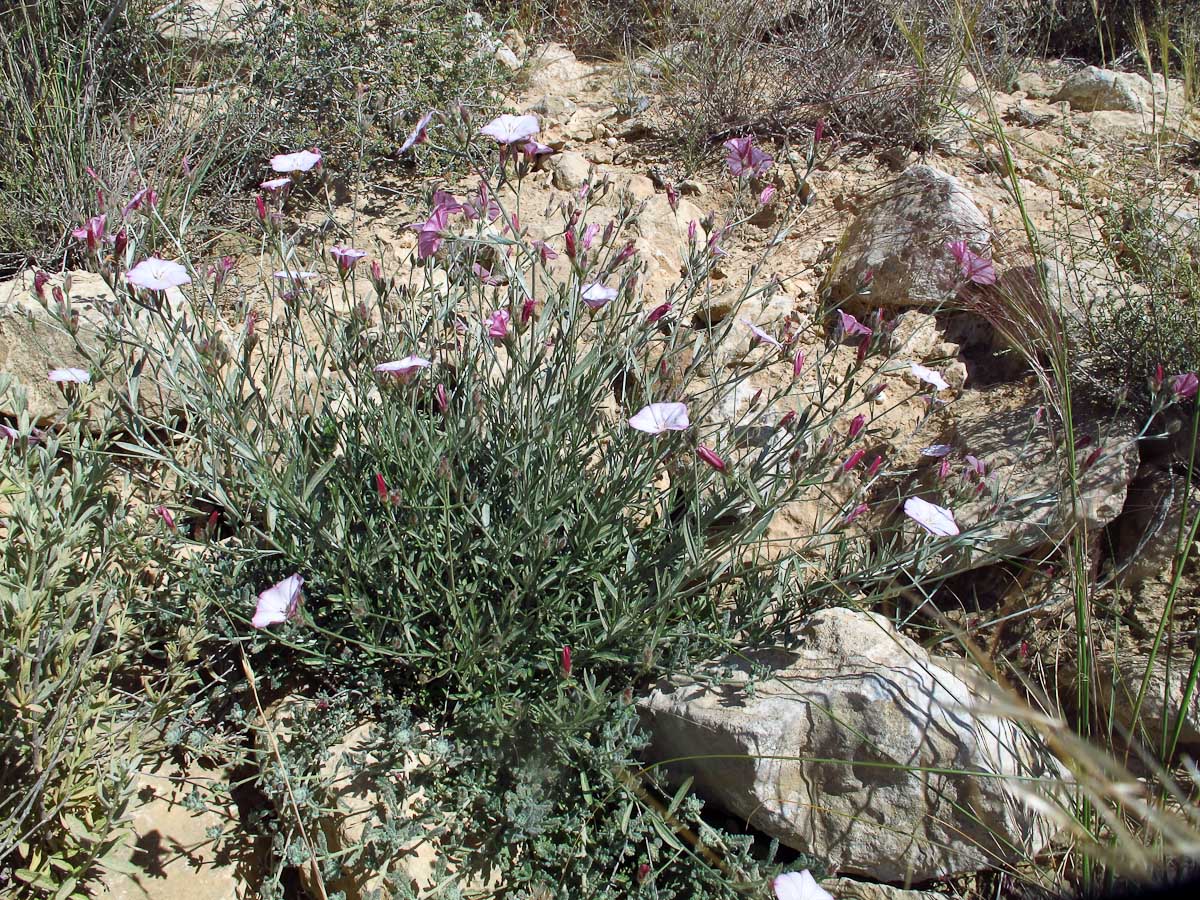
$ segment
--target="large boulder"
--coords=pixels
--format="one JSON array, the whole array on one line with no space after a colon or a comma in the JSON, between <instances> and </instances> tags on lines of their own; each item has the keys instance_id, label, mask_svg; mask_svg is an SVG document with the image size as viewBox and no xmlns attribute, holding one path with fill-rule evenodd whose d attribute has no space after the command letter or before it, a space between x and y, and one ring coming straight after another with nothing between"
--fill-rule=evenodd
<instances>
[{"instance_id":1,"label":"large boulder","mask_svg":"<svg viewBox=\"0 0 1200 900\"><path fill-rule=\"evenodd\" d=\"M1052 787L1060 773L1056 762L1014 723L987 713L987 703L972 687L878 615L842 608L823 610L806 620L795 643L783 649L741 654L703 667L695 676L663 681L641 705L653 760L668 760L674 777L693 776L695 787L712 801L796 850L828 860L833 869L882 881L916 882L1029 858L1046 844L1054 830L1023 798L1046 778Z\"/></svg>"},{"instance_id":2,"label":"large boulder","mask_svg":"<svg viewBox=\"0 0 1200 900\"><path fill-rule=\"evenodd\" d=\"M868 303L879 306L938 306L953 299L964 282L960 269L947 243L964 239L976 253L987 254L991 239L987 220L963 184L956 177L926 164L911 165L883 190L879 198L853 221L839 245L828 281L833 301L840 302L866 288Z\"/></svg>"},{"instance_id":3,"label":"large boulder","mask_svg":"<svg viewBox=\"0 0 1200 900\"><path fill-rule=\"evenodd\" d=\"M1086 112L1107 111L1117 111L1143 113L1153 110L1155 101L1155 90L1149 81L1140 75L1089 66L1072 75L1064 82L1052 99L1053 102L1067 101L1073 109Z\"/></svg>"},{"instance_id":4,"label":"large boulder","mask_svg":"<svg viewBox=\"0 0 1200 900\"><path fill-rule=\"evenodd\" d=\"M1137 427L1131 417L1108 418L1080 406L1073 416L1077 441L1084 444L1077 452L1080 475L1077 503L1073 501L1057 429L1050 430L1051 412L1043 408L1037 390L1002 387L981 391L967 391L951 409L956 434L951 442L963 457L970 454L985 468L981 477L956 461L950 490L960 490L966 498L953 506L959 527L970 530L976 558L1017 555L1063 539L1077 526L1096 536L1123 511L1128 486L1137 472L1139 461ZM1091 459L1098 447L1100 456Z\"/></svg>"}]
</instances>

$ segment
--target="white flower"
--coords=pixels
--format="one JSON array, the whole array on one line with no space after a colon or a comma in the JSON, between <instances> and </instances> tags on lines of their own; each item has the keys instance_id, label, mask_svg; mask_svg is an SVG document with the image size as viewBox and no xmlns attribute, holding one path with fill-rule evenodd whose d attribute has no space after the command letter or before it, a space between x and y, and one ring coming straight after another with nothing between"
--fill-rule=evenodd
<instances>
[{"instance_id":1,"label":"white flower","mask_svg":"<svg viewBox=\"0 0 1200 900\"><path fill-rule=\"evenodd\" d=\"M375 367L374 371L379 374L393 376L406 382L416 375L420 370L432 366L430 361L419 356L411 355L402 359L383 363Z\"/></svg>"},{"instance_id":2,"label":"white flower","mask_svg":"<svg viewBox=\"0 0 1200 900\"><path fill-rule=\"evenodd\" d=\"M904 512L931 534L937 536L951 536L958 535L960 531L954 519L952 511L928 502L918 497L911 497L905 501Z\"/></svg>"},{"instance_id":3,"label":"white flower","mask_svg":"<svg viewBox=\"0 0 1200 900\"><path fill-rule=\"evenodd\" d=\"M131 285L153 291L162 291L190 283L190 277L184 267L176 262L150 257L137 264L125 274L126 281Z\"/></svg>"},{"instance_id":4,"label":"white flower","mask_svg":"<svg viewBox=\"0 0 1200 900\"><path fill-rule=\"evenodd\" d=\"M516 116L509 114L502 114L480 130L480 134L491 137L500 143L506 145L529 140L541 130L537 117L533 115Z\"/></svg>"},{"instance_id":5,"label":"white flower","mask_svg":"<svg viewBox=\"0 0 1200 900\"><path fill-rule=\"evenodd\" d=\"M682 403L653 403L646 406L628 420L629 427L650 434L657 434L667 431L686 430L690 425L687 407Z\"/></svg>"},{"instance_id":6,"label":"white flower","mask_svg":"<svg viewBox=\"0 0 1200 900\"><path fill-rule=\"evenodd\" d=\"M834 900L831 894L818 885L816 881L809 871L806 869L799 872L793 872L781 874L774 879L772 884L777 900Z\"/></svg>"},{"instance_id":7,"label":"white flower","mask_svg":"<svg viewBox=\"0 0 1200 900\"><path fill-rule=\"evenodd\" d=\"M598 310L617 297L618 293L617 289L611 288L598 283L592 283L585 286L581 293L581 299L591 310Z\"/></svg>"},{"instance_id":8,"label":"white flower","mask_svg":"<svg viewBox=\"0 0 1200 900\"><path fill-rule=\"evenodd\" d=\"M939 372L912 361L911 366L911 370L913 374L918 380L931 385L937 390L942 390L947 389L949 385Z\"/></svg>"},{"instance_id":9,"label":"white flower","mask_svg":"<svg viewBox=\"0 0 1200 900\"><path fill-rule=\"evenodd\" d=\"M48 380L52 382L61 383L76 383L83 384L90 383L90 373L86 370L79 368L69 367L51 370L48 375Z\"/></svg>"},{"instance_id":10,"label":"white flower","mask_svg":"<svg viewBox=\"0 0 1200 900\"><path fill-rule=\"evenodd\" d=\"M303 172L309 171L321 162L323 157L319 150L314 148L310 150L304 150L286 154L280 154L271 158L270 163L273 170L278 173Z\"/></svg>"},{"instance_id":11,"label":"white flower","mask_svg":"<svg viewBox=\"0 0 1200 900\"><path fill-rule=\"evenodd\" d=\"M769 344L779 349L783 349L781 342L754 323L745 318L741 318L741 322L749 328L757 341Z\"/></svg>"},{"instance_id":12,"label":"white flower","mask_svg":"<svg viewBox=\"0 0 1200 900\"><path fill-rule=\"evenodd\" d=\"M295 617L300 599L303 579L299 574L294 574L260 593L257 599L256 609L251 624L259 629L287 621Z\"/></svg>"}]
</instances>

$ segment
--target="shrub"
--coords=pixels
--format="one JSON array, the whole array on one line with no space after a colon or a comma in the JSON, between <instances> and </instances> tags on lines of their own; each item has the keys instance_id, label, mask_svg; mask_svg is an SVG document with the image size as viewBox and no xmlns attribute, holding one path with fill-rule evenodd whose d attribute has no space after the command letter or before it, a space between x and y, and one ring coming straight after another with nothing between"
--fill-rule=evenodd
<instances>
[{"instance_id":1,"label":"shrub","mask_svg":"<svg viewBox=\"0 0 1200 900\"><path fill-rule=\"evenodd\" d=\"M814 606L841 601L849 591L883 597L899 591L898 573L925 570L936 550L920 540L900 541L880 469L853 448L865 440L883 336L867 338L860 352L841 346L840 331L805 366L821 375L800 395L798 382L765 392L732 420L722 410L766 366L793 367L791 358L769 344L747 359L739 308L765 304L778 285L749 281L722 318L707 304L724 229L710 219L693 230L681 277L654 318L641 307L644 270L625 234L640 209L599 184L560 209L561 223L546 230L560 257L551 261L492 197L520 171L474 154L470 165L495 177L462 202L445 197L420 239L428 257L388 275L364 261L333 270L293 243L281 220L268 215L265 237L274 254L270 315L239 304L247 285L200 275L206 267L187 261L194 301L183 312L131 292L121 275L141 254L134 232L127 257L95 259L125 302L113 306L114 355L95 364L112 379L118 419L156 476L181 533L196 544L189 584L214 640L208 656L245 651L265 684L347 696L357 717L428 724L444 743L421 777L431 787L426 819L445 831L466 871L496 860L507 883L532 891L545 882L627 892L631 871L615 867L641 844L662 896L724 895L730 882L761 878L742 844L703 825L696 802L677 796L671 820L646 800L661 789L634 767L641 740L626 693L736 644L786 628ZM833 492L846 500L821 514L788 555L761 542L772 516L783 504ZM305 579L298 617L256 634L248 625L256 594L295 573ZM641 407L658 402L686 402L692 426L652 436L628 424ZM728 851L732 871L718 876L670 836L676 819ZM282 760L306 786L320 766L319 746L301 734ZM138 413L122 372L170 397L169 415ZM408 831L359 841L380 867ZM868 500L881 520L879 551L847 520L866 514ZM286 814L280 857L297 865L307 853ZM300 801L312 836L322 791L309 785ZM848 435L833 421L859 410L864 414ZM376 365L408 360L395 377L379 376ZM825 332L823 319L794 324L790 331ZM488 834L521 836L503 849L486 840ZM602 849L580 843L583 834L604 836ZM340 858L326 855L320 862L334 878ZM278 796L282 781L272 774L263 787Z\"/></svg>"},{"instance_id":2,"label":"shrub","mask_svg":"<svg viewBox=\"0 0 1200 900\"><path fill-rule=\"evenodd\" d=\"M134 599L152 592L156 602L171 604L173 591L151 564L153 539L146 539L125 510L130 484L117 479L107 445L112 434L92 435L87 422L76 412L64 426L44 432L30 426L19 392L9 378L0 375L0 395L17 414L16 437L0 436L0 496L6 515L0 530L0 797L0 876L10 897L84 898L90 881L102 870L122 868L120 845L128 836L124 815L133 777L145 755L162 748L156 729L182 697L185 640L174 645L182 655L159 666L141 654Z\"/></svg>"},{"instance_id":3,"label":"shrub","mask_svg":"<svg viewBox=\"0 0 1200 900\"><path fill-rule=\"evenodd\" d=\"M970 59L988 60L993 73L1006 78L1023 47L1025 17L991 0L962 4L948 0L862 4L848 0L778 9L736 0L700 0L687 6L679 28L683 39L659 53L667 121L695 147L742 129L787 136L823 117L844 137L928 147L940 126L942 104L957 90L957 76L968 55L963 42L968 28L978 51Z\"/></svg>"}]
</instances>

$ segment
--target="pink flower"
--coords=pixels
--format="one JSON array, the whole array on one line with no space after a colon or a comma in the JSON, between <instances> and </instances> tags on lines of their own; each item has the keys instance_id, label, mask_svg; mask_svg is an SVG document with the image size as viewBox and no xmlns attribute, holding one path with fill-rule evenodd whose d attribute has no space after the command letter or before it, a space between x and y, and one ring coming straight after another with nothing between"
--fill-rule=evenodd
<instances>
[{"instance_id":1,"label":"pink flower","mask_svg":"<svg viewBox=\"0 0 1200 900\"><path fill-rule=\"evenodd\" d=\"M627 421L630 427L648 434L659 434L665 431L681 431L690 427L687 407L684 403L670 402L660 402L647 405Z\"/></svg>"},{"instance_id":2,"label":"pink flower","mask_svg":"<svg viewBox=\"0 0 1200 900\"><path fill-rule=\"evenodd\" d=\"M264 181L260 184L260 188L269 192L273 192L280 191L290 186L293 182L289 176L282 176Z\"/></svg>"},{"instance_id":3,"label":"pink flower","mask_svg":"<svg viewBox=\"0 0 1200 900\"><path fill-rule=\"evenodd\" d=\"M45 296L44 291L45 287L50 281L50 277L45 271L39 270L35 270L33 277L33 283L34 289L38 296L44 299Z\"/></svg>"},{"instance_id":4,"label":"pink flower","mask_svg":"<svg viewBox=\"0 0 1200 900\"><path fill-rule=\"evenodd\" d=\"M504 283L501 279L493 275L490 270L475 262L472 266L472 271L480 280L484 284L490 286L497 286Z\"/></svg>"},{"instance_id":5,"label":"pink flower","mask_svg":"<svg viewBox=\"0 0 1200 900\"><path fill-rule=\"evenodd\" d=\"M666 187L666 194L669 207L673 212L677 212L680 196L678 191L673 184L668 184Z\"/></svg>"},{"instance_id":6,"label":"pink flower","mask_svg":"<svg viewBox=\"0 0 1200 900\"><path fill-rule=\"evenodd\" d=\"M671 311L673 305L669 302L664 302L652 310L647 316L646 320L647 324L652 324L656 322Z\"/></svg>"},{"instance_id":7,"label":"pink flower","mask_svg":"<svg viewBox=\"0 0 1200 900\"><path fill-rule=\"evenodd\" d=\"M522 303L520 318L521 325L527 324L533 317L536 308L536 304L534 300L531 296L526 296Z\"/></svg>"},{"instance_id":8,"label":"pink flower","mask_svg":"<svg viewBox=\"0 0 1200 900\"><path fill-rule=\"evenodd\" d=\"M444 384L439 383L435 390L435 402L440 413L446 414L449 408L449 403L447 390Z\"/></svg>"},{"instance_id":9,"label":"pink flower","mask_svg":"<svg viewBox=\"0 0 1200 900\"><path fill-rule=\"evenodd\" d=\"M421 117L400 148L398 152L401 155L417 144L424 143L427 139L427 127L433 115L433 111L429 111Z\"/></svg>"},{"instance_id":10,"label":"pink flower","mask_svg":"<svg viewBox=\"0 0 1200 900\"><path fill-rule=\"evenodd\" d=\"M764 206L770 203L773 199L777 191L776 185L768 184L761 192L758 199L760 204Z\"/></svg>"},{"instance_id":11,"label":"pink flower","mask_svg":"<svg viewBox=\"0 0 1200 900\"><path fill-rule=\"evenodd\" d=\"M256 215L259 220L265 223L268 218L268 214L264 198L261 194L256 194L255 199Z\"/></svg>"},{"instance_id":12,"label":"pink flower","mask_svg":"<svg viewBox=\"0 0 1200 900\"><path fill-rule=\"evenodd\" d=\"M425 260L437 252L444 240L444 231L448 224L449 210L444 206L436 206L430 216L425 222L410 226L418 232L418 259Z\"/></svg>"},{"instance_id":13,"label":"pink flower","mask_svg":"<svg viewBox=\"0 0 1200 900\"><path fill-rule=\"evenodd\" d=\"M272 170L278 173L306 172L311 170L322 162L322 154L316 147L287 154L280 154L271 158L270 163Z\"/></svg>"},{"instance_id":14,"label":"pink flower","mask_svg":"<svg viewBox=\"0 0 1200 900\"><path fill-rule=\"evenodd\" d=\"M849 525L864 513L869 510L869 506L867 503L863 502L854 507L844 518L844 523Z\"/></svg>"},{"instance_id":15,"label":"pink flower","mask_svg":"<svg viewBox=\"0 0 1200 900\"><path fill-rule=\"evenodd\" d=\"M90 373L84 369L73 367L68 367L51 370L48 375L48 381L58 383L71 383L86 384L91 382Z\"/></svg>"},{"instance_id":16,"label":"pink flower","mask_svg":"<svg viewBox=\"0 0 1200 900\"><path fill-rule=\"evenodd\" d=\"M776 348L782 350L783 346L778 340L754 323L744 317L739 320L749 328L753 336L754 342L760 342L772 345Z\"/></svg>"},{"instance_id":17,"label":"pink flower","mask_svg":"<svg viewBox=\"0 0 1200 900\"><path fill-rule=\"evenodd\" d=\"M375 482L378 500L382 503L388 502L389 489L383 474L377 472L375 475Z\"/></svg>"},{"instance_id":18,"label":"pink flower","mask_svg":"<svg viewBox=\"0 0 1200 900\"><path fill-rule=\"evenodd\" d=\"M340 246L335 246L330 249L330 253L337 265L340 272L344 273L348 273L358 261L367 256L366 251L350 247Z\"/></svg>"},{"instance_id":19,"label":"pink flower","mask_svg":"<svg viewBox=\"0 0 1200 900\"><path fill-rule=\"evenodd\" d=\"M383 363L376 366L373 371L381 375L394 377L403 383L410 381L420 370L431 367L431 361L415 355L411 355L402 359Z\"/></svg>"},{"instance_id":20,"label":"pink flower","mask_svg":"<svg viewBox=\"0 0 1200 900\"><path fill-rule=\"evenodd\" d=\"M436 189L432 198L432 210L444 209L449 214L463 212L464 207L453 194L442 189Z\"/></svg>"},{"instance_id":21,"label":"pink flower","mask_svg":"<svg viewBox=\"0 0 1200 900\"><path fill-rule=\"evenodd\" d=\"M177 262L151 257L140 262L125 274L125 280L133 286L154 291L162 291L190 283L190 277L186 269Z\"/></svg>"},{"instance_id":22,"label":"pink flower","mask_svg":"<svg viewBox=\"0 0 1200 900\"><path fill-rule=\"evenodd\" d=\"M532 246L537 249L541 262L544 264L550 260L558 258L559 254L548 244L541 240L535 240Z\"/></svg>"},{"instance_id":23,"label":"pink flower","mask_svg":"<svg viewBox=\"0 0 1200 900\"><path fill-rule=\"evenodd\" d=\"M1152 388L1156 391L1160 390L1164 384L1165 376L1165 372L1162 364L1160 363L1156 365L1154 374L1151 381Z\"/></svg>"},{"instance_id":24,"label":"pink flower","mask_svg":"<svg viewBox=\"0 0 1200 900\"><path fill-rule=\"evenodd\" d=\"M726 461L711 449L704 445L699 445L697 449L697 454L701 460L715 470L722 473L726 472L728 467Z\"/></svg>"},{"instance_id":25,"label":"pink flower","mask_svg":"<svg viewBox=\"0 0 1200 900\"><path fill-rule=\"evenodd\" d=\"M591 223L585 227L582 238L582 248L586 251L590 248L600 230L600 226L596 223Z\"/></svg>"},{"instance_id":26,"label":"pink flower","mask_svg":"<svg viewBox=\"0 0 1200 900\"><path fill-rule=\"evenodd\" d=\"M861 432L865 425L865 415L859 413L852 420L848 430L848 439L853 440Z\"/></svg>"},{"instance_id":27,"label":"pink flower","mask_svg":"<svg viewBox=\"0 0 1200 900\"><path fill-rule=\"evenodd\" d=\"M948 457L943 457L938 468L938 478L943 481L950 475L950 461Z\"/></svg>"},{"instance_id":28,"label":"pink flower","mask_svg":"<svg viewBox=\"0 0 1200 900\"><path fill-rule=\"evenodd\" d=\"M511 315L509 311L505 309L498 309L491 314L488 319L488 336L494 340L500 341L508 337L511 321Z\"/></svg>"},{"instance_id":29,"label":"pink flower","mask_svg":"<svg viewBox=\"0 0 1200 900\"><path fill-rule=\"evenodd\" d=\"M522 146L522 152L528 157L534 157L552 154L556 151L550 146L534 140L529 140Z\"/></svg>"},{"instance_id":30,"label":"pink flower","mask_svg":"<svg viewBox=\"0 0 1200 900\"><path fill-rule=\"evenodd\" d=\"M155 206L157 201L157 194L151 187L144 187L135 193L131 199L125 206L122 211L122 216L127 217L132 212L141 208L144 204L147 208L151 208Z\"/></svg>"},{"instance_id":31,"label":"pink flower","mask_svg":"<svg viewBox=\"0 0 1200 900\"><path fill-rule=\"evenodd\" d=\"M839 310L840 323L843 333L849 336L860 335L869 336L873 333L871 328L863 324L854 316L843 311Z\"/></svg>"},{"instance_id":32,"label":"pink flower","mask_svg":"<svg viewBox=\"0 0 1200 900\"><path fill-rule=\"evenodd\" d=\"M1195 372L1189 372L1176 375L1172 380L1172 389L1176 400L1183 400L1190 399L1195 396L1200 385L1200 379Z\"/></svg>"},{"instance_id":33,"label":"pink flower","mask_svg":"<svg viewBox=\"0 0 1200 900\"><path fill-rule=\"evenodd\" d=\"M0 423L0 436L12 443L16 443L20 438L20 432L16 429L6 424Z\"/></svg>"},{"instance_id":34,"label":"pink flower","mask_svg":"<svg viewBox=\"0 0 1200 900\"><path fill-rule=\"evenodd\" d=\"M741 138L734 138L726 141L723 145L728 152L726 163L730 171L735 177L752 176L759 176L773 165L773 158L753 145L753 138L748 136Z\"/></svg>"},{"instance_id":35,"label":"pink flower","mask_svg":"<svg viewBox=\"0 0 1200 900\"><path fill-rule=\"evenodd\" d=\"M687 232L689 243L694 242L697 234L697 229L698 225L695 219L689 221Z\"/></svg>"},{"instance_id":36,"label":"pink flower","mask_svg":"<svg viewBox=\"0 0 1200 900\"><path fill-rule=\"evenodd\" d=\"M793 360L793 373L794 377L800 376L806 360L806 356L803 350L798 350Z\"/></svg>"},{"instance_id":37,"label":"pink flower","mask_svg":"<svg viewBox=\"0 0 1200 900\"><path fill-rule=\"evenodd\" d=\"M971 282L982 285L991 285L996 283L997 275L992 261L973 252L965 241L952 241L946 245L953 255L958 264L964 278Z\"/></svg>"},{"instance_id":38,"label":"pink flower","mask_svg":"<svg viewBox=\"0 0 1200 900\"><path fill-rule=\"evenodd\" d=\"M986 474L986 463L973 455L967 454L964 458L969 470L974 472L978 477L983 478Z\"/></svg>"},{"instance_id":39,"label":"pink flower","mask_svg":"<svg viewBox=\"0 0 1200 900\"><path fill-rule=\"evenodd\" d=\"M936 505L917 497L912 497L905 501L904 508L905 514L919 524L929 533L936 536L954 536L960 533L959 529L950 510Z\"/></svg>"},{"instance_id":40,"label":"pink flower","mask_svg":"<svg viewBox=\"0 0 1200 900\"><path fill-rule=\"evenodd\" d=\"M262 592L258 595L256 608L251 624L259 629L291 620L297 615L303 583L303 578L298 574L294 574Z\"/></svg>"},{"instance_id":41,"label":"pink flower","mask_svg":"<svg viewBox=\"0 0 1200 900\"><path fill-rule=\"evenodd\" d=\"M176 531L176 523L172 513L165 505L160 505L155 508L155 512L165 523L171 531Z\"/></svg>"},{"instance_id":42,"label":"pink flower","mask_svg":"<svg viewBox=\"0 0 1200 900\"><path fill-rule=\"evenodd\" d=\"M865 450L860 449L855 451L843 462L842 467L843 471L848 471L856 467L858 464L865 457Z\"/></svg>"},{"instance_id":43,"label":"pink flower","mask_svg":"<svg viewBox=\"0 0 1200 900\"><path fill-rule=\"evenodd\" d=\"M87 220L83 225L72 230L71 234L76 240L85 241L89 250L94 252L103 240L107 215L101 214Z\"/></svg>"},{"instance_id":44,"label":"pink flower","mask_svg":"<svg viewBox=\"0 0 1200 900\"><path fill-rule=\"evenodd\" d=\"M502 145L506 146L527 141L539 133L540 127L537 117L533 115L526 115L516 116L509 114L502 114L480 130L479 134L492 138Z\"/></svg>"},{"instance_id":45,"label":"pink flower","mask_svg":"<svg viewBox=\"0 0 1200 900\"><path fill-rule=\"evenodd\" d=\"M596 283L591 283L583 287L581 298L586 305L593 311L599 310L617 297L619 290Z\"/></svg>"},{"instance_id":46,"label":"pink flower","mask_svg":"<svg viewBox=\"0 0 1200 900\"><path fill-rule=\"evenodd\" d=\"M564 677L570 677L572 670L572 653L570 645L564 645L561 649L561 667Z\"/></svg>"},{"instance_id":47,"label":"pink flower","mask_svg":"<svg viewBox=\"0 0 1200 900\"><path fill-rule=\"evenodd\" d=\"M461 208L465 216L472 221L483 217L488 223L494 221L501 216L502 211L497 202L491 197L486 183L480 182L477 192L477 199L465 201Z\"/></svg>"},{"instance_id":48,"label":"pink flower","mask_svg":"<svg viewBox=\"0 0 1200 900\"><path fill-rule=\"evenodd\" d=\"M870 465L867 471L867 477L872 478L876 475L882 466L884 461L882 455L877 455Z\"/></svg>"},{"instance_id":49,"label":"pink flower","mask_svg":"<svg viewBox=\"0 0 1200 900\"><path fill-rule=\"evenodd\" d=\"M926 367L915 362L911 362L911 368L912 374L920 381L929 384L934 387L936 391L947 389L949 385L937 371Z\"/></svg>"},{"instance_id":50,"label":"pink flower","mask_svg":"<svg viewBox=\"0 0 1200 900\"><path fill-rule=\"evenodd\" d=\"M834 900L831 894L820 887L809 871L806 869L799 872L784 873L778 876L773 880L772 885L776 900Z\"/></svg>"}]
</instances>

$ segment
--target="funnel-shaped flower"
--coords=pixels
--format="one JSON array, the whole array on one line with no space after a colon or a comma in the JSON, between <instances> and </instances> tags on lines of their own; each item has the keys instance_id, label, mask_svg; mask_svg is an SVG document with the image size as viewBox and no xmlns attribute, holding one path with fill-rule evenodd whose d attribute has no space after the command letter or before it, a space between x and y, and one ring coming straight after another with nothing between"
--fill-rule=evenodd
<instances>
[{"instance_id":1,"label":"funnel-shaped flower","mask_svg":"<svg viewBox=\"0 0 1200 900\"><path fill-rule=\"evenodd\" d=\"M954 536L960 533L952 512L945 508L938 506L918 497L911 497L905 501L904 508L905 514L919 524L929 533L936 536Z\"/></svg>"},{"instance_id":2,"label":"funnel-shaped flower","mask_svg":"<svg viewBox=\"0 0 1200 900\"><path fill-rule=\"evenodd\" d=\"M834 900L833 896L822 888L807 869L801 871L781 874L773 880L772 885L776 900Z\"/></svg>"},{"instance_id":3,"label":"funnel-shaped flower","mask_svg":"<svg viewBox=\"0 0 1200 900\"><path fill-rule=\"evenodd\" d=\"M413 130L408 136L398 151L401 155L415 145L427 141L427 127L433 115L433 111L429 111L420 118Z\"/></svg>"},{"instance_id":4,"label":"funnel-shaped flower","mask_svg":"<svg viewBox=\"0 0 1200 900\"><path fill-rule=\"evenodd\" d=\"M480 130L480 134L492 138L502 145L507 145L526 142L540 132L540 125L536 116L532 115L515 116L510 114L502 114L494 119Z\"/></svg>"},{"instance_id":5,"label":"funnel-shaped flower","mask_svg":"<svg viewBox=\"0 0 1200 900\"><path fill-rule=\"evenodd\" d=\"M375 372L381 375L393 377L403 382L409 382L420 370L431 366L431 361L415 355L411 355L399 360L386 362L378 365L374 368Z\"/></svg>"},{"instance_id":6,"label":"funnel-shaped flower","mask_svg":"<svg viewBox=\"0 0 1200 900\"><path fill-rule=\"evenodd\" d=\"M140 262L126 273L125 278L130 285L153 291L162 291L190 283L190 277L186 269L177 262L151 257Z\"/></svg>"},{"instance_id":7,"label":"funnel-shaped flower","mask_svg":"<svg viewBox=\"0 0 1200 900\"><path fill-rule=\"evenodd\" d=\"M778 349L783 350L781 342L770 334L748 319L742 318L740 321L749 328L756 342L762 342L773 346Z\"/></svg>"},{"instance_id":8,"label":"funnel-shaped flower","mask_svg":"<svg viewBox=\"0 0 1200 900\"><path fill-rule=\"evenodd\" d=\"M298 574L294 574L260 593L257 599L256 609L251 624L259 629L291 620L296 616L301 596L303 578Z\"/></svg>"},{"instance_id":9,"label":"funnel-shaped flower","mask_svg":"<svg viewBox=\"0 0 1200 900\"><path fill-rule=\"evenodd\" d=\"M687 407L684 403L670 402L660 402L647 405L627 421L630 427L648 434L659 434L665 431L676 431L685 430L690 427Z\"/></svg>"},{"instance_id":10,"label":"funnel-shaped flower","mask_svg":"<svg viewBox=\"0 0 1200 900\"><path fill-rule=\"evenodd\" d=\"M996 283L997 275L992 261L973 252L965 241L953 241L946 245L953 255L958 264L963 277L969 281L981 285L991 285Z\"/></svg>"},{"instance_id":11,"label":"funnel-shaped flower","mask_svg":"<svg viewBox=\"0 0 1200 900\"><path fill-rule=\"evenodd\" d=\"M340 246L335 246L330 249L330 253L342 273L349 272L359 260L368 256L366 251L350 247Z\"/></svg>"},{"instance_id":12,"label":"funnel-shaped flower","mask_svg":"<svg viewBox=\"0 0 1200 900\"><path fill-rule=\"evenodd\" d=\"M585 285L581 293L581 298L586 305L594 311L602 308L617 297L618 293L617 289L608 287L598 283L593 283Z\"/></svg>"},{"instance_id":13,"label":"funnel-shaped flower","mask_svg":"<svg viewBox=\"0 0 1200 900\"><path fill-rule=\"evenodd\" d=\"M321 152L315 147L308 150L304 150L286 154L280 154L271 158L270 163L272 170L278 173L305 172L309 171L320 164L323 158Z\"/></svg>"},{"instance_id":14,"label":"funnel-shaped flower","mask_svg":"<svg viewBox=\"0 0 1200 900\"><path fill-rule=\"evenodd\" d=\"M947 389L949 385L944 379L941 374L937 371L914 362L911 362L911 370L913 374L917 379L934 387L936 391Z\"/></svg>"},{"instance_id":15,"label":"funnel-shaped flower","mask_svg":"<svg viewBox=\"0 0 1200 900\"><path fill-rule=\"evenodd\" d=\"M730 171L735 177L752 176L758 176L770 168L773 163L773 158L753 145L753 138L748 136L741 138L734 138L726 141L723 145L728 152L726 163Z\"/></svg>"},{"instance_id":16,"label":"funnel-shaped flower","mask_svg":"<svg viewBox=\"0 0 1200 900\"><path fill-rule=\"evenodd\" d=\"M48 375L48 381L56 383L69 383L86 384L91 382L90 373L84 369L73 367L68 367L64 368L58 368L50 371Z\"/></svg>"}]
</instances>

